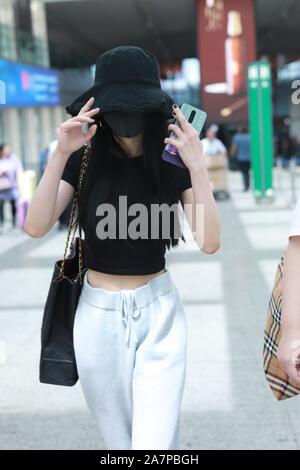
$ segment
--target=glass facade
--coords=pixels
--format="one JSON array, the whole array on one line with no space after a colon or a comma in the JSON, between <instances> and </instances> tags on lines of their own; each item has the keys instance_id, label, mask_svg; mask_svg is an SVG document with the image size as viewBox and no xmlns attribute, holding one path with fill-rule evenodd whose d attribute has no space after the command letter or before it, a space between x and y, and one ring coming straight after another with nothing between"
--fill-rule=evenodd
<instances>
[{"instance_id":1,"label":"glass facade","mask_svg":"<svg viewBox=\"0 0 300 470\"><path fill-rule=\"evenodd\" d=\"M49 57L48 38L45 5L43 0L0 0L0 141L7 141L11 146L14 152L20 156L26 169L38 169L40 151L47 146L55 135L55 117L60 115L59 77L55 70L49 69Z\"/></svg>"},{"instance_id":2,"label":"glass facade","mask_svg":"<svg viewBox=\"0 0 300 470\"><path fill-rule=\"evenodd\" d=\"M35 108L34 111L35 130L36 140L36 145L39 153L40 153L43 147L43 144L44 130L41 125L41 113L40 108Z\"/></svg>"},{"instance_id":3,"label":"glass facade","mask_svg":"<svg viewBox=\"0 0 300 470\"><path fill-rule=\"evenodd\" d=\"M27 7L24 12L24 2L18 6L18 0L15 4L16 20L17 47L18 51L18 58L20 62L24 62L33 65L45 67L49 67L49 56L45 8L43 1L39 0L31 0L26 3Z\"/></svg>"},{"instance_id":4,"label":"glass facade","mask_svg":"<svg viewBox=\"0 0 300 470\"><path fill-rule=\"evenodd\" d=\"M45 7L44 3L40 0L31 0L30 5L31 16L32 24L32 33L34 40L37 65L49 67L49 57L48 44L47 25L45 11Z\"/></svg>"},{"instance_id":5,"label":"glass facade","mask_svg":"<svg viewBox=\"0 0 300 470\"><path fill-rule=\"evenodd\" d=\"M16 58L16 43L15 26L13 6L13 1L9 0L0 0L0 57L8 59L15 60Z\"/></svg>"},{"instance_id":6,"label":"glass facade","mask_svg":"<svg viewBox=\"0 0 300 470\"><path fill-rule=\"evenodd\" d=\"M21 150L20 148L22 159L25 169L28 169L28 165L30 158L29 152L29 148L28 135L26 131L26 120L25 113L24 109L19 109L18 112L19 124L18 122L19 127L21 146Z\"/></svg>"}]
</instances>

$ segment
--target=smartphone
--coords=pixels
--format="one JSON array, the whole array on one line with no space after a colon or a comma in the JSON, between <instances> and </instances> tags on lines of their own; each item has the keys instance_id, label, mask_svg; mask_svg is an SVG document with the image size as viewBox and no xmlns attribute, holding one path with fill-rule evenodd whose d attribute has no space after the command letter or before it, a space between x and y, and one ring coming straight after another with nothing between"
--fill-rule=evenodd
<instances>
[{"instance_id":1,"label":"smartphone","mask_svg":"<svg viewBox=\"0 0 300 470\"><path fill-rule=\"evenodd\" d=\"M180 104L180 109L187 120L197 131L200 134L204 124L207 117L207 113L193 106L186 103ZM176 147L172 144L167 143L165 147L162 154L162 159L169 162L186 169L186 166L182 160L178 151ZM170 137L176 136L175 132L172 130L169 136ZM174 123L180 127L178 120L176 119Z\"/></svg>"}]
</instances>

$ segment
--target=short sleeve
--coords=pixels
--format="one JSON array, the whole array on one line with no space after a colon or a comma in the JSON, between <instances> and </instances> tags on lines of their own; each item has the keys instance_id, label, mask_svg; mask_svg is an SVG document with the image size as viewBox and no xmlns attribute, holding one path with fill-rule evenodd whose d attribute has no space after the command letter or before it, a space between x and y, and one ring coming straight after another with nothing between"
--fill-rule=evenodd
<instances>
[{"instance_id":1,"label":"short sleeve","mask_svg":"<svg viewBox=\"0 0 300 470\"><path fill-rule=\"evenodd\" d=\"M290 224L288 236L290 236L288 237L300 235L300 196L295 207L293 214Z\"/></svg>"},{"instance_id":2,"label":"short sleeve","mask_svg":"<svg viewBox=\"0 0 300 470\"><path fill-rule=\"evenodd\" d=\"M226 148L221 140L218 139L217 141L218 145L218 152L221 153L226 153L227 149L226 151Z\"/></svg>"},{"instance_id":3,"label":"short sleeve","mask_svg":"<svg viewBox=\"0 0 300 470\"><path fill-rule=\"evenodd\" d=\"M181 192L192 187L191 179L189 170L186 168L179 168L178 166L178 178L179 184L178 188L179 194L180 196Z\"/></svg>"},{"instance_id":4,"label":"short sleeve","mask_svg":"<svg viewBox=\"0 0 300 470\"><path fill-rule=\"evenodd\" d=\"M62 174L61 179L67 182L73 186L75 188L77 187L80 169L81 163L82 151L81 153L80 149L71 154L66 164Z\"/></svg>"}]
</instances>

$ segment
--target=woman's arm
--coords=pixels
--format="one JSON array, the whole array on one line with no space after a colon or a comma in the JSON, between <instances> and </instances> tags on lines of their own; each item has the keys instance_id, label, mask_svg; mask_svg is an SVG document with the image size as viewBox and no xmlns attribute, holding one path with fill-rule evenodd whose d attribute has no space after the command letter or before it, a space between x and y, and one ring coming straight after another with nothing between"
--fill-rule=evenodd
<instances>
[{"instance_id":1,"label":"woman's arm","mask_svg":"<svg viewBox=\"0 0 300 470\"><path fill-rule=\"evenodd\" d=\"M95 123L91 116L99 112L99 107L89 111L94 100L92 97L83 107L77 116L67 120L61 124L57 130L58 138L57 145L40 181L32 199L26 218L24 228L27 234L33 237L42 237L50 230L72 198L74 191L72 185L64 181L60 181L65 166L68 159L72 153L80 148L91 139L95 133L97 128L96 124L93 124L84 135L82 129L82 124L86 123Z\"/></svg>"},{"instance_id":2,"label":"woman's arm","mask_svg":"<svg viewBox=\"0 0 300 470\"><path fill-rule=\"evenodd\" d=\"M300 290L299 286L300 280L300 236L291 236L285 254L282 283L282 314L281 337L277 353L278 359L283 368L291 379L300 385Z\"/></svg>"},{"instance_id":3,"label":"woman's arm","mask_svg":"<svg viewBox=\"0 0 300 470\"><path fill-rule=\"evenodd\" d=\"M207 169L205 168L194 169L190 171L192 187L182 192L181 201L195 240L201 251L207 254L214 254L220 247L220 235L221 229L220 224L220 220L217 207L214 199L209 180ZM188 209L192 207L192 211Z\"/></svg>"},{"instance_id":4,"label":"woman's arm","mask_svg":"<svg viewBox=\"0 0 300 470\"><path fill-rule=\"evenodd\" d=\"M285 255L282 284L283 288L282 309L282 329L288 331L292 330L300 332L300 254L300 236L291 236Z\"/></svg>"},{"instance_id":5,"label":"woman's arm","mask_svg":"<svg viewBox=\"0 0 300 470\"><path fill-rule=\"evenodd\" d=\"M174 110L181 127L171 123L168 128L174 131L177 138L166 138L163 142L172 144L176 146L183 161L189 170L192 184L192 188L183 191L181 195L181 201L193 233L194 238L201 251L207 254L215 253L220 248L220 220L218 210L212 192L201 144L198 133L186 119L183 115L179 107Z\"/></svg>"},{"instance_id":6,"label":"woman's arm","mask_svg":"<svg viewBox=\"0 0 300 470\"><path fill-rule=\"evenodd\" d=\"M55 150L50 160L47 165L32 199L28 210L25 222L24 229L27 234L32 237L42 237L50 230L73 197L74 189L71 184L60 180L69 155L62 154Z\"/></svg>"}]
</instances>

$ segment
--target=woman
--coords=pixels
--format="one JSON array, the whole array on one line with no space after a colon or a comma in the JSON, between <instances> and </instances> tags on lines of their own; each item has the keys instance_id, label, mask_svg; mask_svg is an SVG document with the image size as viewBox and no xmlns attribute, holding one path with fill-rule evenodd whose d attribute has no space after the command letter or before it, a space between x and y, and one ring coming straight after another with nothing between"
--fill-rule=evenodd
<instances>
[{"instance_id":1,"label":"woman","mask_svg":"<svg viewBox=\"0 0 300 470\"><path fill-rule=\"evenodd\" d=\"M65 109L73 116L59 126L57 146L36 191L27 216L25 229L30 236L43 237L53 226L71 199L77 185L82 146L91 139L91 152L82 194L80 198L80 222L85 234L85 259L88 269L85 276L74 323L74 347L79 378L87 403L93 414L108 449L171 449L180 447L179 428L180 412L186 369L186 318L177 290L165 265L165 249L178 244L178 237L174 236L178 213L170 218L171 232L164 238L160 224L158 237L149 235L149 219L152 225L151 209L157 204L189 204L193 211L187 211L196 241L203 252L210 254L218 250L220 241L220 222L204 163L199 136L176 107L173 112L182 126L167 125L167 119L172 113L172 99L160 89L159 66L154 56L147 50L133 46L121 46L105 52L97 59L95 85ZM161 156L166 142L176 145L187 167L183 169L162 160ZM203 227L197 227L191 214L196 208L196 204L204 205ZM140 218L138 225L133 216L137 206L148 209L146 218ZM134 234L124 236L115 232L123 227ZM129 209L126 215L122 205L121 197L126 197ZM111 207L117 210L117 218L107 219ZM172 129L177 133L177 139L166 138ZM91 125L85 135L82 131L82 123Z\"/></svg>"},{"instance_id":2,"label":"woman","mask_svg":"<svg viewBox=\"0 0 300 470\"><path fill-rule=\"evenodd\" d=\"M11 207L12 225L14 228L16 225L16 202L18 197L17 176L18 172L23 170L22 164L18 157L13 153L12 153L9 145L3 142L0 146L0 227L4 226L4 205L5 201L9 202ZM5 189L1 189L1 178L3 182L5 180ZM9 182L9 187L6 186L6 182L10 181Z\"/></svg>"},{"instance_id":3,"label":"woman","mask_svg":"<svg viewBox=\"0 0 300 470\"><path fill-rule=\"evenodd\" d=\"M300 271L300 197L294 211L289 231L289 242L285 253L282 284L282 313L281 336L277 354L278 359L282 367L295 385L300 386L300 291L299 287Z\"/></svg>"}]
</instances>

